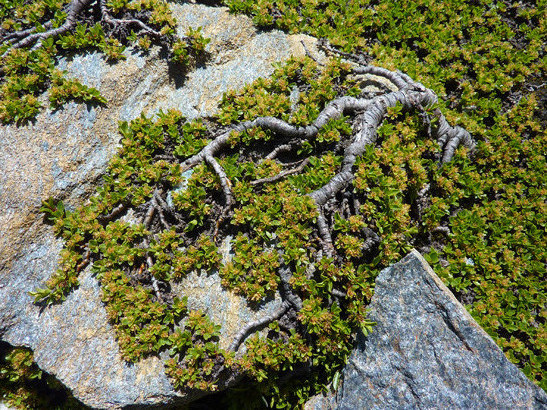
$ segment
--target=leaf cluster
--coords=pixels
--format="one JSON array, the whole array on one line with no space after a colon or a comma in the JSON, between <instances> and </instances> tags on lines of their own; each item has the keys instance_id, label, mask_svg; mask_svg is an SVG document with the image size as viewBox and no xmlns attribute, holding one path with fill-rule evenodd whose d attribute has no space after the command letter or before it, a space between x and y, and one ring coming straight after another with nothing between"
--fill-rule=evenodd
<instances>
[{"instance_id":1,"label":"leaf cluster","mask_svg":"<svg viewBox=\"0 0 547 410\"><path fill-rule=\"evenodd\" d=\"M218 342L220 334L220 325L215 325L202 311L191 311L183 327L177 329L171 337L173 344L173 348L170 353L172 357L166 363L166 372L171 378L175 387L180 390L193 389L204 391L213 391L217 390L216 381L211 379L215 372L229 357L226 352L218 347Z\"/></svg>"},{"instance_id":2,"label":"leaf cluster","mask_svg":"<svg viewBox=\"0 0 547 410\"><path fill-rule=\"evenodd\" d=\"M71 395L62 385L59 381L41 370L34 361L33 353L29 349L20 347L13 347L1 341L0 346L0 397L4 404L16 409L41 408L78 409L86 408Z\"/></svg>"},{"instance_id":3,"label":"leaf cluster","mask_svg":"<svg viewBox=\"0 0 547 410\"><path fill-rule=\"evenodd\" d=\"M23 124L36 117L44 105L41 97L44 92L49 90L48 96L51 108L58 108L70 101L92 104L107 104L106 100L97 89L83 85L78 79L67 79L66 73L54 68L60 55L68 56L84 51L97 50L111 63L125 58L124 51L128 45L145 53L154 43L168 49L171 61L185 68L205 55L205 47L210 40L203 37L199 29L190 28L185 38L175 39L176 22L165 0L115 0L107 2L107 8L114 18L124 19L129 18L138 19L161 33L159 38L137 31L113 28L104 22L96 21L95 17L82 17L74 29L57 37L46 37L38 49L10 49L10 44L7 40L0 44L0 123L8 124L12 123ZM44 32L48 23L54 28L60 27L66 19L66 0L41 0L33 2L24 2L17 0L10 0L0 3L0 35L4 36L20 31L35 29L37 33Z\"/></svg>"},{"instance_id":4,"label":"leaf cluster","mask_svg":"<svg viewBox=\"0 0 547 410\"><path fill-rule=\"evenodd\" d=\"M372 229L382 230L383 263L404 254L410 245L433 244L429 256L436 270L513 362L519 365L528 376L545 389L546 343L545 323L544 238L544 164L543 151L545 122L540 120L544 104L546 18L546 2L513 2L485 0L471 2L422 0L413 2L381 1L257 1L225 0L231 12L250 14L257 25L323 37L344 50L367 54L375 65L403 71L435 91L441 98L439 105L449 122L461 124L481 142L475 164L459 157L436 172L424 171L428 159L434 158L434 149L417 146L419 154L413 157L387 147L369 151L361 161L355 186L370 198L360 206ZM384 124L381 131L386 139L406 138L408 118L403 125ZM357 239L340 237L336 242L341 251L357 254ZM428 198L417 203L413 199L431 178ZM406 164L393 164L407 157Z\"/></svg>"}]
</instances>

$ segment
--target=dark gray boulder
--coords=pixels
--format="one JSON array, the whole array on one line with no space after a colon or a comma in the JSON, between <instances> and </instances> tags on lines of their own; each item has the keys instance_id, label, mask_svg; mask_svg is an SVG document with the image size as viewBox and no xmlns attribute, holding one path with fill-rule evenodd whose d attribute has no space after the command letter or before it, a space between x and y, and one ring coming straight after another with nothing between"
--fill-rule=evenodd
<instances>
[{"instance_id":1,"label":"dark gray boulder","mask_svg":"<svg viewBox=\"0 0 547 410\"><path fill-rule=\"evenodd\" d=\"M361 335L343 373L343 384L332 397L315 397L307 403L306 409L507 409L547 409L547 395L530 381L518 368L509 361L487 333L481 328L443 283L417 251L413 252L394 265L382 271L376 281L375 293L372 299L370 317L377 323L371 335L365 338Z\"/></svg>"}]
</instances>

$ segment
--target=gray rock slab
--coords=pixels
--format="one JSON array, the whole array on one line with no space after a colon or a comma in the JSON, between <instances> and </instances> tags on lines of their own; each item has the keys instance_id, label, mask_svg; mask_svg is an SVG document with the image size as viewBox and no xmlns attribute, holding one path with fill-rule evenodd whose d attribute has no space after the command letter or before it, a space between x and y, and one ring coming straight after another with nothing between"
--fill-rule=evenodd
<instances>
[{"instance_id":1,"label":"gray rock slab","mask_svg":"<svg viewBox=\"0 0 547 410\"><path fill-rule=\"evenodd\" d=\"M443 283L417 251L413 252L396 264L382 271L378 277L370 308L370 318L378 323L367 338L361 336L343 372L343 383L336 394L329 397L317 396L307 403L306 410L334 409L547 409L547 395L510 362L491 338L476 322Z\"/></svg>"},{"instance_id":2,"label":"gray rock slab","mask_svg":"<svg viewBox=\"0 0 547 410\"><path fill-rule=\"evenodd\" d=\"M45 225L38 211L42 200L52 196L63 200L68 207L77 207L91 195L118 146L118 121L135 119L144 110L149 116L161 109L176 108L189 118L213 115L224 92L240 88L258 78L272 75L274 63L305 54L304 43L318 60L325 59L315 46L316 40L304 35L288 35L279 31L257 32L249 18L230 15L226 9L193 4L171 4L181 36L191 27L203 26L203 34L212 39L207 47L210 57L203 66L187 73L173 73L164 59L158 58L158 50L154 49L147 55L126 51L126 60L110 65L97 52L60 60L58 66L87 85L96 87L109 102L104 108L71 103L56 111L44 110L27 126L0 126L0 339L13 345L31 348L40 367L60 380L83 402L95 408L118 408L131 405L145 406L187 402L193 399L174 391L163 371L163 360L153 357L130 366L122 360L115 337L100 298L100 288L95 278L87 271L82 275L80 287L62 304L41 310L33 304L28 292L40 288L56 269L62 243L53 236L51 228ZM177 291L188 296L190 305L205 310L223 325L223 345L228 345L241 326L264 313L250 310L244 300L223 290L218 275L209 277L193 274L190 286L178 286ZM275 308L279 301L274 300L262 308L267 311ZM47 94L41 98L47 104Z\"/></svg>"}]
</instances>

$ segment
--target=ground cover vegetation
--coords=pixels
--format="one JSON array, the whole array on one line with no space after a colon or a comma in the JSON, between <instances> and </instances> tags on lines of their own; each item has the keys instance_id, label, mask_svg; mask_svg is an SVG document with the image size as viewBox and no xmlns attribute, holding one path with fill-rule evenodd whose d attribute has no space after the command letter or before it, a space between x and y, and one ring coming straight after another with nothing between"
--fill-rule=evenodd
<instances>
[{"instance_id":1,"label":"ground cover vegetation","mask_svg":"<svg viewBox=\"0 0 547 410\"><path fill-rule=\"evenodd\" d=\"M48 409L59 408L82 409L86 408L72 396L58 380L44 372L34 363L33 354L28 348L13 347L6 343L0 341L0 400L13 408Z\"/></svg>"},{"instance_id":2,"label":"ground cover vegetation","mask_svg":"<svg viewBox=\"0 0 547 410\"><path fill-rule=\"evenodd\" d=\"M437 193L428 204L430 216L421 219L430 229L431 245L420 248L437 272L504 351L508 358L522 369L527 376L545 390L547 332L545 326L546 312L545 268L546 255L545 178L546 107L547 79L545 73L546 1L452 1L434 2L426 0L407 2L385 1L256 1L225 0L231 11L250 14L257 25L328 38L332 44L347 52L364 51L374 64L405 72L437 92L441 98L439 104L448 119L465 127L478 141L474 161L456 159L442 168L440 179L431 180L427 189ZM436 228L436 218L441 218L443 229Z\"/></svg>"},{"instance_id":3,"label":"ground cover vegetation","mask_svg":"<svg viewBox=\"0 0 547 410\"><path fill-rule=\"evenodd\" d=\"M214 121L200 119L189 122L176 111L160 112L156 119L144 117L120 125L122 147L111 163L96 196L78 210L67 212L60 201L45 200L42 209L66 245L62 252L59 271L47 282L47 287L33 292L37 302L58 303L78 284L78 277L89 263L102 285L103 299L125 359L131 363L168 349L171 356L165 367L176 388L214 391L239 376L251 379L271 404L291 406L306 399L309 392L316 391L339 371L351 349L351 342L356 331L370 332L372 323L366 319L366 303L370 300L375 269L410 250L408 242L421 228L407 215L410 209L403 196L416 197L438 164L449 161L460 141L472 148L474 144L469 134L459 127L451 127L435 107L436 95L405 75L372 66L354 68L336 60L321 68L311 59L289 61L268 80L260 80L239 93L227 93ZM283 301L278 310L243 327L226 350L219 347L220 329L203 312L187 310L187 298L172 294L170 285L196 270L206 273L218 271L224 287L245 297L251 306L258 306L279 292ZM389 240L383 241L376 232L376 212L364 213L370 185L366 161L383 150L374 142L399 123L409 126L404 138L392 137L391 142L398 155L387 155L386 183L391 199L381 197L379 207L386 207L392 217L377 222ZM399 91L366 93L350 75L371 73L388 78ZM282 391L277 382L293 373L311 375ZM219 248L227 238L231 238L231 258L223 262ZM392 173L406 186L403 193L395 191ZM296 89L300 102L290 103Z\"/></svg>"},{"instance_id":4,"label":"ground cover vegetation","mask_svg":"<svg viewBox=\"0 0 547 410\"><path fill-rule=\"evenodd\" d=\"M0 4L0 53L1 57L0 76L0 122L23 124L33 119L44 105L44 101L39 98L47 89L50 108L59 108L68 101L84 102L90 104L107 104L105 98L94 88L83 85L79 80L67 77L65 73L55 68L56 58L61 54L67 57L88 50L99 50L111 64L124 58L123 52L128 45L145 53L153 44L162 46L166 51L171 62L181 70L203 57L205 46L208 42L199 31L190 29L184 38L175 37L176 23L165 0L143 0L139 1L119 0L106 1L102 0L41 0L37 1L13 0L3 0Z\"/></svg>"},{"instance_id":5,"label":"ground cover vegetation","mask_svg":"<svg viewBox=\"0 0 547 410\"><path fill-rule=\"evenodd\" d=\"M38 302L58 303L77 285L80 272L90 264L102 286L105 305L126 359L131 362L167 349L172 354L165 366L176 387L214 390L235 376L255 380L256 405L293 407L303 402L310 393L335 385L355 332L372 330L365 313L378 270L398 260L413 246L424 252L436 271L507 354L534 381L545 389L545 216L545 78L545 1L534 4L485 1L401 2L254 2L226 1L232 11L252 14L257 24L322 36L369 70L367 63L403 71L442 97L438 101L420 85L403 74L375 69L400 90L396 92L365 93L354 66L334 60L324 67L309 59L289 61L268 80L260 80L241 92L226 94L217 117L189 122L174 110L120 125L122 149L112 161L101 186L85 207L68 212L58 200L45 201L42 208L58 234L66 240L59 271L35 295ZM256 306L278 292L284 301L277 312L242 329L228 349L218 348L219 328L202 312L187 311L187 299L170 294L169 283L181 279L191 270L218 271L225 287L243 296ZM250 405L250 393L232 389L227 398L233 406ZM225 262L217 248L230 236L233 256ZM373 106L383 98L384 110L373 124ZM474 136L476 147L462 128L451 128L448 124L459 124ZM471 157L464 146L454 150L460 141L474 150ZM352 144L358 140L363 149L353 153ZM362 124L374 125L369 135Z\"/></svg>"}]
</instances>

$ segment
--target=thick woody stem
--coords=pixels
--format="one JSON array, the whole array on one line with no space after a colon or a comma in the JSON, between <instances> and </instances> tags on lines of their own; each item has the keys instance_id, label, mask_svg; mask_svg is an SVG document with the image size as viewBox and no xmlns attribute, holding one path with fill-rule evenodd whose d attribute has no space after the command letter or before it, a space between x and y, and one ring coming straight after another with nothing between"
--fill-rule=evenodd
<instances>
[{"instance_id":1,"label":"thick woody stem","mask_svg":"<svg viewBox=\"0 0 547 410\"><path fill-rule=\"evenodd\" d=\"M250 323L246 326L235 336L234 340L230 346L229 350L235 352L249 334L266 325L280 318L288 311L291 306L298 312L302 307L302 301L300 297L293 292L289 283L291 276L291 270L282 260L279 272L281 281L280 288L280 294L284 300L279 309L271 314Z\"/></svg>"},{"instance_id":2,"label":"thick woody stem","mask_svg":"<svg viewBox=\"0 0 547 410\"><path fill-rule=\"evenodd\" d=\"M156 208L151 204L148 209L146 214L142 222L146 229L148 229L152 221L152 219L156 210Z\"/></svg>"},{"instance_id":3,"label":"thick woody stem","mask_svg":"<svg viewBox=\"0 0 547 410\"><path fill-rule=\"evenodd\" d=\"M439 109L435 109L434 114L438 120L438 125L435 132L437 136L438 142L444 151L442 160L443 164L449 162L452 158L457 147L462 143L471 151L475 150L476 143L468 132L464 129L458 126L451 127L444 116Z\"/></svg>"},{"instance_id":4,"label":"thick woody stem","mask_svg":"<svg viewBox=\"0 0 547 410\"><path fill-rule=\"evenodd\" d=\"M404 75L403 73L391 71L387 69L380 67L369 65L363 66L356 67L352 69L353 74L360 75L370 74L386 78L401 90L409 87L415 84L409 77Z\"/></svg>"},{"instance_id":5,"label":"thick woody stem","mask_svg":"<svg viewBox=\"0 0 547 410\"><path fill-rule=\"evenodd\" d=\"M358 157L365 153L366 146L376 142L377 130L387 113L388 107L395 107L398 102L402 104L404 108L408 109L412 107L416 99L420 97L421 102L429 102L435 99L434 93L420 93L412 91L397 91L388 94L373 98L362 116L361 130L355 135L351 144L346 148L341 169L326 185L309 194L315 201L318 206L324 205L327 201L351 182L354 177L354 173L353 168Z\"/></svg>"},{"instance_id":6,"label":"thick woody stem","mask_svg":"<svg viewBox=\"0 0 547 410\"><path fill-rule=\"evenodd\" d=\"M23 30L18 31L11 33L6 34L4 37L4 41L5 41L9 42L10 40L22 38L27 36L35 32L36 31L36 27L30 27L30 28ZM52 27L52 23L53 22L49 21L48 22L43 25L43 26L46 30L51 28Z\"/></svg>"},{"instance_id":7,"label":"thick woody stem","mask_svg":"<svg viewBox=\"0 0 547 410\"><path fill-rule=\"evenodd\" d=\"M99 216L98 218L100 222L108 222L112 220L119 215L126 209L126 205L123 203L121 203L113 209L109 214L103 216Z\"/></svg>"},{"instance_id":8,"label":"thick woody stem","mask_svg":"<svg viewBox=\"0 0 547 410\"><path fill-rule=\"evenodd\" d=\"M276 175L271 177L258 179L250 182L251 185L257 185L261 184L274 182L284 178L290 175L301 172L308 164L310 160L307 157L300 165L294 168L288 170L282 171Z\"/></svg>"},{"instance_id":9,"label":"thick woody stem","mask_svg":"<svg viewBox=\"0 0 547 410\"><path fill-rule=\"evenodd\" d=\"M148 272L152 285L155 294L159 301L162 301L163 299L160 292L157 280L152 273L151 270L154 264L152 258L147 251L146 258L146 264L148 268ZM146 237L143 241L142 245L146 249L150 248L150 243ZM148 209L156 209L153 205ZM153 216L153 211L149 213ZM147 224L144 225L147 226Z\"/></svg>"},{"instance_id":10,"label":"thick woody stem","mask_svg":"<svg viewBox=\"0 0 547 410\"><path fill-rule=\"evenodd\" d=\"M76 267L76 271L79 272L80 272L88 266L90 262L91 257L91 253L89 249L87 248L82 260Z\"/></svg>"},{"instance_id":11,"label":"thick woody stem","mask_svg":"<svg viewBox=\"0 0 547 410\"><path fill-rule=\"evenodd\" d=\"M163 299L160 292L157 279L154 276L151 272L152 266L153 268L154 263L150 255L147 255L146 258L149 274L154 292L159 301L162 301ZM148 241L145 241L145 246L147 247L149 246Z\"/></svg>"},{"instance_id":12,"label":"thick woody stem","mask_svg":"<svg viewBox=\"0 0 547 410\"><path fill-rule=\"evenodd\" d=\"M233 195L231 189L231 183L224 170L220 164L216 160L212 155L206 155L205 160L213 169L219 178L221 185L225 198L225 206L216 222L214 231L213 232L213 238L216 238L221 225L224 220L229 213L234 202Z\"/></svg>"},{"instance_id":13,"label":"thick woody stem","mask_svg":"<svg viewBox=\"0 0 547 410\"><path fill-rule=\"evenodd\" d=\"M292 304L289 301L285 300L278 309L271 314L250 323L246 326L235 336L233 341L229 348L229 352L230 351L236 352L241 344L248 335L254 331L280 318L288 311Z\"/></svg>"},{"instance_id":14,"label":"thick woody stem","mask_svg":"<svg viewBox=\"0 0 547 410\"><path fill-rule=\"evenodd\" d=\"M156 211L159 213L160 221L165 228L168 229L172 226L166 219L165 216L165 211L171 216L176 218L176 214L173 213L172 209L162 196L160 192L156 191L154 194L154 198L156 207Z\"/></svg>"},{"instance_id":15,"label":"thick woody stem","mask_svg":"<svg viewBox=\"0 0 547 410\"><path fill-rule=\"evenodd\" d=\"M317 206L318 213L317 220L317 225L320 237L321 237L323 245L323 250L326 256L332 258L336 255L329 227L322 210L320 206Z\"/></svg>"},{"instance_id":16,"label":"thick woody stem","mask_svg":"<svg viewBox=\"0 0 547 410\"><path fill-rule=\"evenodd\" d=\"M69 6L67 17L63 25L57 28L48 30L40 33L36 33L31 29L26 30L30 34L15 43L4 53L3 57L12 49L26 47L36 43L35 48L40 46L41 41L49 37L55 37L65 33L72 29L76 26L78 19L78 15L91 5L96 0L72 0Z\"/></svg>"},{"instance_id":17,"label":"thick woody stem","mask_svg":"<svg viewBox=\"0 0 547 410\"><path fill-rule=\"evenodd\" d=\"M383 120L389 107L395 107L398 102L407 110L416 107L430 106L438 101L432 90L426 89L424 91L406 90L394 92L374 98L365 112L362 116L361 130L356 134L351 144L346 148L341 169L328 183L319 189L309 194L315 201L318 206L324 205L327 201L351 182L354 178L353 168L358 157L364 153L366 146L376 142L376 131ZM450 161L457 146L462 142L471 150L474 148L475 144L470 134L461 127L452 127L448 124L443 114L436 111L440 125L436 131L440 145L444 147L443 163ZM420 89L425 88L417 83L412 84L414 89Z\"/></svg>"},{"instance_id":18,"label":"thick woody stem","mask_svg":"<svg viewBox=\"0 0 547 410\"><path fill-rule=\"evenodd\" d=\"M293 292L289 282L292 275L291 269L282 261L281 267L278 270L281 281L280 286L280 293L283 299L287 301L298 311L302 308L302 301L300 297Z\"/></svg>"},{"instance_id":19,"label":"thick woody stem","mask_svg":"<svg viewBox=\"0 0 547 410\"><path fill-rule=\"evenodd\" d=\"M233 203L233 196L231 190L231 183L224 170L222 167L212 155L206 155L205 160L213 169L219 178L221 185L225 198L225 210L229 210Z\"/></svg>"},{"instance_id":20,"label":"thick woody stem","mask_svg":"<svg viewBox=\"0 0 547 410\"><path fill-rule=\"evenodd\" d=\"M235 126L224 132L214 139L197 154L189 158L182 163L182 171L187 170L206 160L206 157L213 156L228 144L229 139L233 132L239 133L258 127L269 130L281 137L288 138L298 138L309 139L316 135L330 120L338 118L348 111L354 112L358 110L366 109L369 103L369 99L362 99L346 96L331 101L323 110L315 121L311 125L304 127L294 126L282 120L272 117L259 117L251 121L246 121Z\"/></svg>"},{"instance_id":21,"label":"thick woody stem","mask_svg":"<svg viewBox=\"0 0 547 410\"><path fill-rule=\"evenodd\" d=\"M276 118L270 117L260 117L254 120L244 122L225 132L210 142L201 152L186 160L182 165L182 169L188 169L212 156L226 145L232 132L241 132L256 127L270 130L283 137L296 138L312 138L329 121L339 117L348 111L364 110L359 132L356 133L351 143L345 150L343 163L339 172L323 187L309 194L319 207L325 204L328 200L352 181L354 177L354 172L353 168L358 157L364 153L366 146L376 142L377 130L387 113L388 108L394 107L399 103L407 110L419 107L429 106L437 102L437 98L435 94L403 73L394 72L378 67L358 67L353 71L357 74L372 74L385 77L398 86L400 90L376 97L371 100L348 97L341 97L328 104L311 125L304 127L296 127ZM451 127L440 112L435 112L440 123L436 132L440 144L444 147L443 162L450 161L457 146L462 142L472 150L475 144L468 132L459 127Z\"/></svg>"},{"instance_id":22,"label":"thick woody stem","mask_svg":"<svg viewBox=\"0 0 547 410\"><path fill-rule=\"evenodd\" d=\"M150 202L147 212L144 217L142 223L147 230L150 226L153 217L156 212L160 215L160 220L165 227L168 228L167 224L163 218L161 211L161 208L157 201L156 197L159 195L157 191L155 191ZM146 262L148 269L149 275L155 295L161 302L163 299L160 292L157 279L154 276L151 271L154 264L153 259L147 251L146 256ZM148 238L144 238L142 245L143 245L145 249L149 249L150 245Z\"/></svg>"},{"instance_id":23,"label":"thick woody stem","mask_svg":"<svg viewBox=\"0 0 547 410\"><path fill-rule=\"evenodd\" d=\"M156 206L156 210L158 213L158 217L159 215L160 222L165 229L169 229L170 228L170 224L166 221L165 216L162 209L159 205ZM156 203L157 205L157 202Z\"/></svg>"},{"instance_id":24,"label":"thick woody stem","mask_svg":"<svg viewBox=\"0 0 547 410\"><path fill-rule=\"evenodd\" d=\"M272 159L276 158L278 154L285 152L289 152L293 147L297 143L286 143L288 144L283 144L278 146L272 150L269 154L264 157L260 162L262 162L266 159Z\"/></svg>"}]
</instances>

